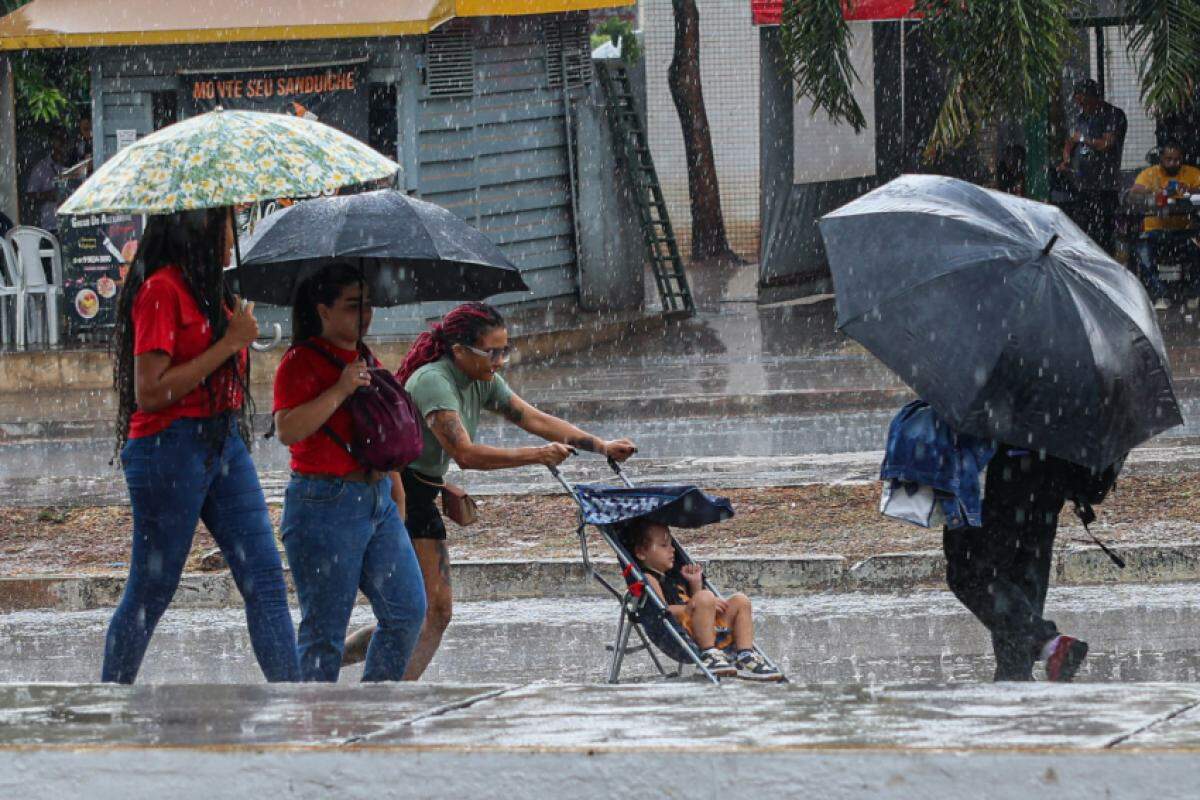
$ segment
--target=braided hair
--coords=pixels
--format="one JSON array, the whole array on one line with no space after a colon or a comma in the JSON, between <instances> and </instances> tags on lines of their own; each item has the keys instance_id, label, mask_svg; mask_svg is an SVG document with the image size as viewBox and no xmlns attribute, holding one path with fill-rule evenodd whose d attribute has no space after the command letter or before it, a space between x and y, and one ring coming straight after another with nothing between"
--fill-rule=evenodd
<instances>
[{"instance_id":1,"label":"braided hair","mask_svg":"<svg viewBox=\"0 0 1200 800\"><path fill-rule=\"evenodd\" d=\"M114 358L114 388L117 394L116 445L118 455L127 440L132 416L136 408L134 364L134 337L133 308L138 291L152 275L164 267L176 266L181 270L186 286L208 323L213 344L225 335L228 327L227 311L234 307L235 298L224 277L225 233L229 217L229 209L219 208L150 216L140 242L137 255L118 298L112 347ZM218 388L232 395L240 389L243 400L238 417L239 434L249 443L254 405L250 392L249 359L243 371L236 353L201 383L208 393L211 407L218 407ZM215 453L223 441L225 432L214 427L212 446Z\"/></svg>"},{"instance_id":2,"label":"braided hair","mask_svg":"<svg viewBox=\"0 0 1200 800\"><path fill-rule=\"evenodd\" d=\"M496 328L505 328L504 319L494 307L482 302L472 302L460 305L445 315L440 323L433 325L431 330L423 333L417 338L397 372L397 378L402 386L406 384L411 375L422 366L435 362L447 354L455 344L474 346L483 335Z\"/></svg>"}]
</instances>

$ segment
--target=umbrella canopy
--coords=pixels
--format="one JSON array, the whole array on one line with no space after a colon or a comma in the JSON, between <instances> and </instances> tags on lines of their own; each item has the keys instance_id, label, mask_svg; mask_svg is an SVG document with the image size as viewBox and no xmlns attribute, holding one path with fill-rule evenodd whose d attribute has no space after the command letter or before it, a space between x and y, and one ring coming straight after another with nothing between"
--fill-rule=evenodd
<instances>
[{"instance_id":1,"label":"umbrella canopy","mask_svg":"<svg viewBox=\"0 0 1200 800\"><path fill-rule=\"evenodd\" d=\"M1148 296L1137 281L1056 208L946 177L909 175L897 179L823 217L820 224L835 285L839 329L862 343L959 431L1035 449L1089 467L1104 469L1140 443L1182 422L1162 337Z\"/></svg>"},{"instance_id":2,"label":"umbrella canopy","mask_svg":"<svg viewBox=\"0 0 1200 800\"><path fill-rule=\"evenodd\" d=\"M360 263L374 304L384 307L417 301L482 299L499 293L528 290L518 270L486 236L444 208L390 189L345 196L318 198L305 201L264 218L243 250L242 265L238 270L239 287L245 298L277 305L291 304L297 283L335 258Z\"/></svg>"},{"instance_id":3,"label":"umbrella canopy","mask_svg":"<svg viewBox=\"0 0 1200 800\"><path fill-rule=\"evenodd\" d=\"M247 111L217 110L168 126L121 150L84 182L59 209L59 214L124 213L162 214L186 210L222 207L283 197L314 196L353 184L388 178L398 170L398 165L359 141L323 123L289 115Z\"/></svg>"},{"instance_id":4,"label":"umbrella canopy","mask_svg":"<svg viewBox=\"0 0 1200 800\"><path fill-rule=\"evenodd\" d=\"M585 522L598 525L620 524L644 517L651 521L678 528L697 528L732 518L735 512L727 498L711 496L694 486L680 485L664 486L615 487L600 484L583 484L575 487Z\"/></svg>"}]
</instances>

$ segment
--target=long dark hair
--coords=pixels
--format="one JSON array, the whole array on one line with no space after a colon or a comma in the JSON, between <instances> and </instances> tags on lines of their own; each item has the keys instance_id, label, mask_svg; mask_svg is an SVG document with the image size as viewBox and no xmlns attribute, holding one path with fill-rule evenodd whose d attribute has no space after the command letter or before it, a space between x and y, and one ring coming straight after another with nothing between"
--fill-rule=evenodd
<instances>
[{"instance_id":1,"label":"long dark hair","mask_svg":"<svg viewBox=\"0 0 1200 800\"><path fill-rule=\"evenodd\" d=\"M293 304L292 327L294 344L321 335L322 325L317 308L318 304L332 307L346 287L360 283L362 279L362 273L356 265L343 261L329 263L300 283L297 288Z\"/></svg>"},{"instance_id":2,"label":"long dark hair","mask_svg":"<svg viewBox=\"0 0 1200 800\"><path fill-rule=\"evenodd\" d=\"M491 330L505 326L504 319L493 306L480 302L472 302L458 306L444 316L441 322L433 325L431 330L423 333L417 338L397 372L397 378L402 387L415 371L424 365L435 362L448 353L454 344L475 345L481 337Z\"/></svg>"},{"instance_id":3,"label":"long dark hair","mask_svg":"<svg viewBox=\"0 0 1200 800\"><path fill-rule=\"evenodd\" d=\"M211 342L219 341L228 328L227 310L233 307L235 298L224 277L224 238L229 215L229 209L219 208L150 216L142 236L137 254L118 299L115 329L112 344L114 355L114 385L118 401L116 428L118 453L128 438L131 417L136 407L134 368L134 339L133 308L137 294L146 281L161 268L174 265L178 267L193 298L210 325ZM249 360L241 370L236 354L224 363L201 384L207 389L212 407L217 407L217 386L231 393L240 388L243 400L239 413L239 434L249 443L254 406L250 391ZM214 430L214 449L224 440L224 431ZM215 380L223 372L226 380Z\"/></svg>"}]
</instances>

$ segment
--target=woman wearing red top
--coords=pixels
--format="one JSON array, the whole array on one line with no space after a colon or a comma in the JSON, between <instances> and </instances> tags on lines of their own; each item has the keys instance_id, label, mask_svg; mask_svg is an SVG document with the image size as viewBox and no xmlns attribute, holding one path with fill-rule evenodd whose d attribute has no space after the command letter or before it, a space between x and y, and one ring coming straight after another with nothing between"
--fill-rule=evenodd
<instances>
[{"instance_id":1,"label":"woman wearing red top","mask_svg":"<svg viewBox=\"0 0 1200 800\"><path fill-rule=\"evenodd\" d=\"M371 384L366 359L374 359L360 343L370 325L372 311L355 266L333 262L300 284L294 306L293 327L294 344L282 360L275 379L274 410L279 440L290 447L292 476L285 495L282 535L302 611L298 639L301 680L336 682L341 667L344 638L357 593L360 589L370 601L379 626L366 655L363 681L401 680L421 629L426 610L424 587L417 559L396 505L404 500L399 476L363 468L346 449L354 439L353 419L344 404L358 388Z\"/></svg>"},{"instance_id":2,"label":"woman wearing red top","mask_svg":"<svg viewBox=\"0 0 1200 800\"><path fill-rule=\"evenodd\" d=\"M242 305L225 284L223 271L232 246L230 216L226 208L150 217L117 308L115 382L118 392L118 445L130 495L134 526L129 579L107 632L102 681L133 683L156 624L173 597L189 553L198 521L202 519L224 554L244 601L252 644L261 669L269 681L295 681L298 676L294 630L288 609L286 586L267 508L249 452L248 367L246 348L258 335L251 304Z\"/></svg>"}]
</instances>

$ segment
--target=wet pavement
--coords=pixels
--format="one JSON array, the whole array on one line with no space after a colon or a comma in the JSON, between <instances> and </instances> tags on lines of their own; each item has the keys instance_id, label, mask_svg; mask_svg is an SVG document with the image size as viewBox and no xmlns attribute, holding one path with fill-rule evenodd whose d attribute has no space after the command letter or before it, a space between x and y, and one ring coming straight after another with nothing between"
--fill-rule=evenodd
<instances>
[{"instance_id":1,"label":"wet pavement","mask_svg":"<svg viewBox=\"0 0 1200 800\"><path fill-rule=\"evenodd\" d=\"M795 682L851 686L921 683L956 685L988 682L994 668L989 642L979 624L945 591L919 591L903 595L852 593L755 600L758 641ZM436 683L544 682L593 683L602 681L617 618L616 602L589 598L574 600L529 600L456 604L454 620L426 678ZM1061 629L1089 641L1092 649L1078 680L1088 682L1200 682L1200 584L1052 588L1047 607ZM249 646L243 614L236 609L169 610L155 634L140 679L145 684L262 682ZM110 610L80 612L17 612L0 616L0 683L53 682L81 683L95 680ZM650 660L641 653L629 656L624 674L629 680L642 681L656 677ZM361 676L361 665L345 669L341 684L353 684ZM355 613L355 623L370 621L369 610L360 606Z\"/></svg>"},{"instance_id":2,"label":"wet pavement","mask_svg":"<svg viewBox=\"0 0 1200 800\"><path fill-rule=\"evenodd\" d=\"M1200 688L1176 684L1125 685L1116 703L1110 687L1091 685L930 686L844 687L732 684L718 688L692 682L622 686L519 684L348 686L101 686L7 685L0 688L0 746L111 743L165 746L248 745L354 746L359 744L489 748L772 748L806 747L977 748L1063 748L1091 750L1162 745L1195 749L1200 743Z\"/></svg>"}]
</instances>

